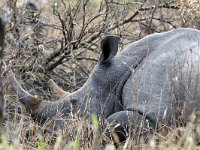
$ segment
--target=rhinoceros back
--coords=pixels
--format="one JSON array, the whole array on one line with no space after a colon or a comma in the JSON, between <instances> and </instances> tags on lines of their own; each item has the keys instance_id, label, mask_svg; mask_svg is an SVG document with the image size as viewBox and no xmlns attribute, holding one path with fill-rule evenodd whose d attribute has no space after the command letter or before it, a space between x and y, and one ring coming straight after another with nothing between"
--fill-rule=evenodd
<instances>
[{"instance_id":1,"label":"rhinoceros back","mask_svg":"<svg viewBox=\"0 0 200 150\"><path fill-rule=\"evenodd\" d=\"M154 42L154 44L149 44L152 51L150 55L147 56L138 68L131 75L126 82L123 91L122 102L125 109L130 109L138 111L148 116L152 119L156 121L166 122L169 124L173 124L179 120L186 121L189 115L194 111L195 111L197 119L200 107L200 84L198 83L200 80L200 33L198 30L190 29L176 29L174 30L149 36L145 41ZM159 41L157 36L161 39Z\"/></svg>"}]
</instances>

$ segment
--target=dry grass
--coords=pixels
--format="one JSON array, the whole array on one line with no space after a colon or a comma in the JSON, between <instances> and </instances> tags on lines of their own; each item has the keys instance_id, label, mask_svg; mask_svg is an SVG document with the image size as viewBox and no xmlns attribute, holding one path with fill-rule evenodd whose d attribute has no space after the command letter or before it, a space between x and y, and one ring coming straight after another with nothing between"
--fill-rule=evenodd
<instances>
[{"instance_id":1,"label":"dry grass","mask_svg":"<svg viewBox=\"0 0 200 150\"><path fill-rule=\"evenodd\" d=\"M101 1L97 1L87 6L87 10L85 14L86 21L95 16L98 18L93 20L88 26L84 32L83 40L91 37L100 29L104 31L97 38L86 45L82 45L78 43L76 49L71 49L70 44L64 52L53 59L46 66L45 61L54 53L61 48L68 46L68 43L72 42L77 39L81 29L83 20L83 8L80 9L77 16L72 19L75 27L71 40L65 41L65 37L62 31L64 30L59 19L58 15L53 14L53 1L49 0L48 5L44 2L41 6L41 10L32 14L43 23L42 30L42 36L36 35L36 24L26 23L30 14L25 11L24 3L19 3L14 6L14 0L1 3L2 8L14 8L20 11L14 11L11 21L7 24L7 32L5 54L5 62L12 60L13 64L13 68L17 77L30 92L38 94L47 100L55 100L56 96L51 94L47 82L49 78L53 79L64 89L71 92L79 88L86 80L91 70L98 60L99 53L98 46L102 36L109 34L115 34L121 37L120 49L123 49L127 44L153 32L159 32L173 28L180 27L194 27L199 28L198 24L198 11L193 12L191 8L198 5L189 1L180 1L181 6L177 4L169 4L175 6L180 6L180 8L174 9L162 7L157 7L158 3L150 3L148 0L144 5L141 3L131 3L131 1L113 1L114 3L103 4L100 8ZM81 119L76 116L66 122L64 130L52 133L48 131L48 123L41 127L33 122L20 103L16 93L13 92L8 81L4 78L4 95L6 103L5 108L5 126L4 135L0 149L37 149L41 150L46 149L72 149L76 150L81 149L87 150L102 149L110 150L115 149L114 145L108 141L104 141L104 137L102 133L102 120L98 120L93 117L92 124L86 119ZM176 150L181 149L187 150L196 149L200 149L200 125L195 125L190 123L185 127L181 127L173 129L169 128L162 129L157 133L152 133L150 140L145 143L141 138L141 142L136 144L134 138L129 136L126 142L118 146L118 149L172 149ZM60 0L57 10L68 28L69 22L66 13L68 13L69 7L63 5ZM122 22L140 9L139 14L129 22L110 30L103 30L110 28L113 24ZM47 66L56 62L61 58L65 52L66 56L59 65L49 71ZM75 1L70 1L72 7L76 7ZM148 8L148 10L142 10L141 6ZM37 1L36 5L40 7L40 2Z\"/></svg>"}]
</instances>

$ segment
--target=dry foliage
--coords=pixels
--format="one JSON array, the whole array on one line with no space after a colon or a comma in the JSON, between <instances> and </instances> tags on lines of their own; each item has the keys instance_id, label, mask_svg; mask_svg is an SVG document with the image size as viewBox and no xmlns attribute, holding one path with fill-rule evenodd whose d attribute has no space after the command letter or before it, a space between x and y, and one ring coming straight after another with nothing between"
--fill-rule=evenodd
<instances>
[{"instance_id":1,"label":"dry foliage","mask_svg":"<svg viewBox=\"0 0 200 150\"><path fill-rule=\"evenodd\" d=\"M51 94L47 83L49 79L52 79L65 90L71 92L79 88L87 79L93 67L97 62L100 51L99 46L99 42L105 35L118 35L121 39L120 48L121 50L128 44L152 33L165 31L173 28L184 27L194 27L200 30L199 21L199 13L198 9L200 4L198 1L180 0L181 1L159 0L143 0L139 1L125 0L80 0L39 1L29 2L13 0L9 0L0 3L2 13L6 14L5 17L8 21L6 32L5 63L12 61L14 71L17 77L30 92L39 94L43 98L51 101L56 100L56 96ZM41 127L33 123L31 119L25 112L20 104L16 95L11 89L8 81L4 77L4 96L6 101L5 108L5 135L14 147L19 148L23 145L25 149L106 149L114 149L113 145L103 141L104 138L100 126L97 130L94 124L89 124L87 120L81 119L74 116L72 120L66 121L66 129L57 133L48 133L48 123L46 127ZM190 123L188 126L175 129L168 129L153 134L153 138L147 142L135 143L133 139L129 136L126 142L117 148L122 149L198 149L200 134L200 128Z\"/></svg>"}]
</instances>

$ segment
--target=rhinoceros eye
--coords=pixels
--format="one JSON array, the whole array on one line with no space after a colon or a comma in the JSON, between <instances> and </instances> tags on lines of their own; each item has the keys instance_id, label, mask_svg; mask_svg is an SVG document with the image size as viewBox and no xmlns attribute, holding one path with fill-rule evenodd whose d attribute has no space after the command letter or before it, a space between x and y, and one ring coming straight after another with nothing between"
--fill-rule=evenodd
<instances>
[{"instance_id":1,"label":"rhinoceros eye","mask_svg":"<svg viewBox=\"0 0 200 150\"><path fill-rule=\"evenodd\" d=\"M72 106L75 106L76 105L78 100L76 99L71 99L70 101Z\"/></svg>"}]
</instances>

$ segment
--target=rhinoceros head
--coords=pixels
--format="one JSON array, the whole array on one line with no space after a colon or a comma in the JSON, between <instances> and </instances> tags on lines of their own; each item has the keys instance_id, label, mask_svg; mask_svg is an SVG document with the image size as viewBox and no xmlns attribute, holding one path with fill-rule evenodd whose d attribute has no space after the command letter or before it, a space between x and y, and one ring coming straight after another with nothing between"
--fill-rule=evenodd
<instances>
[{"instance_id":1,"label":"rhinoceros head","mask_svg":"<svg viewBox=\"0 0 200 150\"><path fill-rule=\"evenodd\" d=\"M32 95L23 89L16 79L12 71L10 71L9 78L15 91L18 93L20 100L24 105L30 112L30 113L33 118L41 123L43 123L55 117L59 120L65 118L69 116L69 114L79 112L79 115L89 115L95 113L98 115L102 115L106 117L113 113L115 105L117 84L117 79L118 81L120 76L115 70L115 62L114 58L117 53L118 49L118 44L119 38L114 36L108 36L102 40L101 44L101 48L102 52L100 56L99 61L94 68L87 81L80 89L72 93L68 93L61 90L57 88L61 94L62 97L57 101L53 102L43 100L37 96Z\"/></svg>"}]
</instances>

